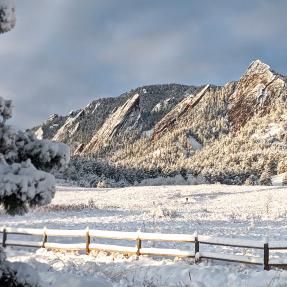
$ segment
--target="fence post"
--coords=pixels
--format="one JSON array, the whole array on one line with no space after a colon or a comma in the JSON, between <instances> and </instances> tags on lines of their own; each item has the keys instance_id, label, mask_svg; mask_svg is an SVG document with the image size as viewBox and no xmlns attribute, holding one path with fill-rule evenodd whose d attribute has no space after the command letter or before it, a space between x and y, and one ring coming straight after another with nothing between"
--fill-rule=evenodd
<instances>
[{"instance_id":1,"label":"fence post","mask_svg":"<svg viewBox=\"0 0 287 287\"><path fill-rule=\"evenodd\" d=\"M199 245L198 234L196 231L195 236L195 242L194 240L195 248L195 262L198 262L199 261L199 257L198 259L197 256L199 253Z\"/></svg>"},{"instance_id":2,"label":"fence post","mask_svg":"<svg viewBox=\"0 0 287 287\"><path fill-rule=\"evenodd\" d=\"M45 248L45 243L46 243L48 238L47 233L47 229L45 226L43 230L43 235L42 248Z\"/></svg>"},{"instance_id":3,"label":"fence post","mask_svg":"<svg viewBox=\"0 0 287 287\"><path fill-rule=\"evenodd\" d=\"M86 230L86 255L89 255L90 254L90 250L89 247L91 239L89 233L89 227L87 227Z\"/></svg>"},{"instance_id":4,"label":"fence post","mask_svg":"<svg viewBox=\"0 0 287 287\"><path fill-rule=\"evenodd\" d=\"M142 244L142 242L140 238L140 230L138 230L138 236L136 240L136 250L137 248L136 253L137 257L141 256L140 255L140 251Z\"/></svg>"},{"instance_id":5,"label":"fence post","mask_svg":"<svg viewBox=\"0 0 287 287\"><path fill-rule=\"evenodd\" d=\"M269 248L268 243L264 243L264 270L270 271L268 270L270 270L269 261Z\"/></svg>"},{"instance_id":6,"label":"fence post","mask_svg":"<svg viewBox=\"0 0 287 287\"><path fill-rule=\"evenodd\" d=\"M6 246L7 234L6 227L4 227L3 230L3 234L2 245L4 249Z\"/></svg>"}]
</instances>

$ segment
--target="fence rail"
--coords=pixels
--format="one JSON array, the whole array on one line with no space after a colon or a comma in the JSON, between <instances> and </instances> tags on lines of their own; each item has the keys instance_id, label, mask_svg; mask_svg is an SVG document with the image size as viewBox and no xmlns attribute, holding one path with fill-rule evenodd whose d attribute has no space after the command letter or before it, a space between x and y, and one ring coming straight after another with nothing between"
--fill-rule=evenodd
<instances>
[{"instance_id":1,"label":"fence rail","mask_svg":"<svg viewBox=\"0 0 287 287\"><path fill-rule=\"evenodd\" d=\"M283 260L270 257L270 251L279 250L287 250L287 242L283 241L260 241L240 239L215 237L195 234L168 234L137 232L107 231L101 230L91 230L87 228L83 230L60 230L43 228L43 229L20 228L8 227L0 227L0 233L2 233L2 242L0 241L3 247L10 246L30 247L52 249L62 250L85 251L87 255L94 250L98 251L117 252L130 255L134 254L138 256L142 255L161 256L180 257L195 258L195 262L204 259L209 259L250 264L263 265L265 270L270 270L271 266L287 268L287 257ZM200 244L252 249L258 249L263 250L263 256L252 256L218 253L214 252L200 251ZM170 248L150 248L142 247L143 241L176 242L174 243L189 243L193 244L189 250ZM135 247L116 245L94 243L90 241L94 238L120 240L135 241ZM47 240L51 237L79 237L85 239L85 243L54 243ZM9 234L15 235L32 236L42 236L42 241L32 241L12 240L8 238Z\"/></svg>"}]
</instances>

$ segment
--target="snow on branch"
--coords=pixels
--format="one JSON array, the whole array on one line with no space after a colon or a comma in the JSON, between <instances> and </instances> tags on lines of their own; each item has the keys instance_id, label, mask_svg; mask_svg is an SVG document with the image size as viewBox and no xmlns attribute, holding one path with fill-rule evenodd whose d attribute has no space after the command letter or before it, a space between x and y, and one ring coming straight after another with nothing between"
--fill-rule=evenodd
<instances>
[{"instance_id":1,"label":"snow on branch","mask_svg":"<svg viewBox=\"0 0 287 287\"><path fill-rule=\"evenodd\" d=\"M70 150L68 146L62 143L52 141L48 140L38 140L31 131L22 132L24 131L17 131L13 128L7 125L2 124L2 128L0 124L0 153L4 155L5 160L9 163L25 161L28 159L30 159L35 167L49 171L55 168L61 168L67 165L70 160Z\"/></svg>"},{"instance_id":2,"label":"snow on branch","mask_svg":"<svg viewBox=\"0 0 287 287\"><path fill-rule=\"evenodd\" d=\"M14 28L14 27L16 23L15 4L13 0L0 0L0 33L8 32L9 31Z\"/></svg>"},{"instance_id":3,"label":"snow on branch","mask_svg":"<svg viewBox=\"0 0 287 287\"><path fill-rule=\"evenodd\" d=\"M29 160L19 163L7 164L2 155L0 166L0 203L3 204L8 213L14 214L17 213L23 213L27 210L27 206L42 205L50 203L55 193L55 179L53 175L36 169Z\"/></svg>"},{"instance_id":4,"label":"snow on branch","mask_svg":"<svg viewBox=\"0 0 287 287\"><path fill-rule=\"evenodd\" d=\"M35 165L46 170L50 170L54 167L60 168L64 166L69 162L70 158L70 151L69 147L65 144L48 140L39 140L35 139L35 140L30 142L24 146L23 150L26 157L30 158Z\"/></svg>"},{"instance_id":5,"label":"snow on branch","mask_svg":"<svg viewBox=\"0 0 287 287\"><path fill-rule=\"evenodd\" d=\"M0 99L0 124L4 124L6 120L12 117L12 102L9 100L4 100L1 96Z\"/></svg>"},{"instance_id":6,"label":"snow on branch","mask_svg":"<svg viewBox=\"0 0 287 287\"><path fill-rule=\"evenodd\" d=\"M70 159L70 150L68 146L62 143L45 140L38 140L31 131L19 131L6 124L6 120L12 116L12 103L0 97L0 202L9 214L24 213L29 206L49 204L55 194L55 179L53 175L46 172L66 166Z\"/></svg>"}]
</instances>

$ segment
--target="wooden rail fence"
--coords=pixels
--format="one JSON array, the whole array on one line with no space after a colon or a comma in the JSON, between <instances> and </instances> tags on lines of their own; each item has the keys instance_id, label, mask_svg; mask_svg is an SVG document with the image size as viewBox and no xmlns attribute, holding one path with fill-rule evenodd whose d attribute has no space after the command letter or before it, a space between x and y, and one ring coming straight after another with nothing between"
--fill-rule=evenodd
<instances>
[{"instance_id":1,"label":"wooden rail fence","mask_svg":"<svg viewBox=\"0 0 287 287\"><path fill-rule=\"evenodd\" d=\"M260 241L240 239L232 239L194 234L168 234L137 232L106 231L102 230L91 230L87 228L84 230L60 230L43 228L43 229L20 228L6 227L1 227L0 232L2 235L2 242L0 241L3 247L10 246L30 247L62 250L81 251L85 251L87 255L93 250L99 251L116 252L127 254L129 255L134 254L138 256L143 255L181 257L195 258L195 262L201 259L210 259L259 265L263 265L264 270L270 270L271 266L287 268L287 257L283 260L270 257L270 251L279 250L287 250L287 241ZM252 256L232 254L227 254L215 252L200 251L200 246L203 245L213 245L251 249L259 249L263 251L263 256ZM190 249L186 250L182 249L160 248L146 248L142 246L143 241L173 242L176 243L188 243L193 244ZM94 243L90 240L94 238L120 240L135 241L135 247L116 245ZM85 243L51 243L47 238L56 237L79 237L85 239ZM21 235L41 236L42 241L27 241L13 240L8 238L8 234Z\"/></svg>"}]
</instances>

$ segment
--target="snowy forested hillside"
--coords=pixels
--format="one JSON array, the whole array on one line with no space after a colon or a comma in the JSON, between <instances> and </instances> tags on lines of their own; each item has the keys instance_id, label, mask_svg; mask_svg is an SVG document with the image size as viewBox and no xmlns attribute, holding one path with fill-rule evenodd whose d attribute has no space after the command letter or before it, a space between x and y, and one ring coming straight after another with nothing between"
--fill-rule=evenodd
<instances>
[{"instance_id":1,"label":"snowy forested hillside","mask_svg":"<svg viewBox=\"0 0 287 287\"><path fill-rule=\"evenodd\" d=\"M66 172L65 177L79 182L83 185L92 186L102 185L110 186L138 182L148 177L169 176L180 174L185 178L190 174L210 182L219 182L231 184L271 184L271 176L287 172L287 139L286 135L287 121L287 78L273 71L267 65L256 59L248 68L238 81L229 83L222 87L209 85L198 87L172 84L142 87L124 94L119 97L96 100L85 108L71 113L67 116L53 115L42 125L34 129L37 136L62 141L71 145L74 157L71 163L71 169Z\"/></svg>"}]
</instances>

